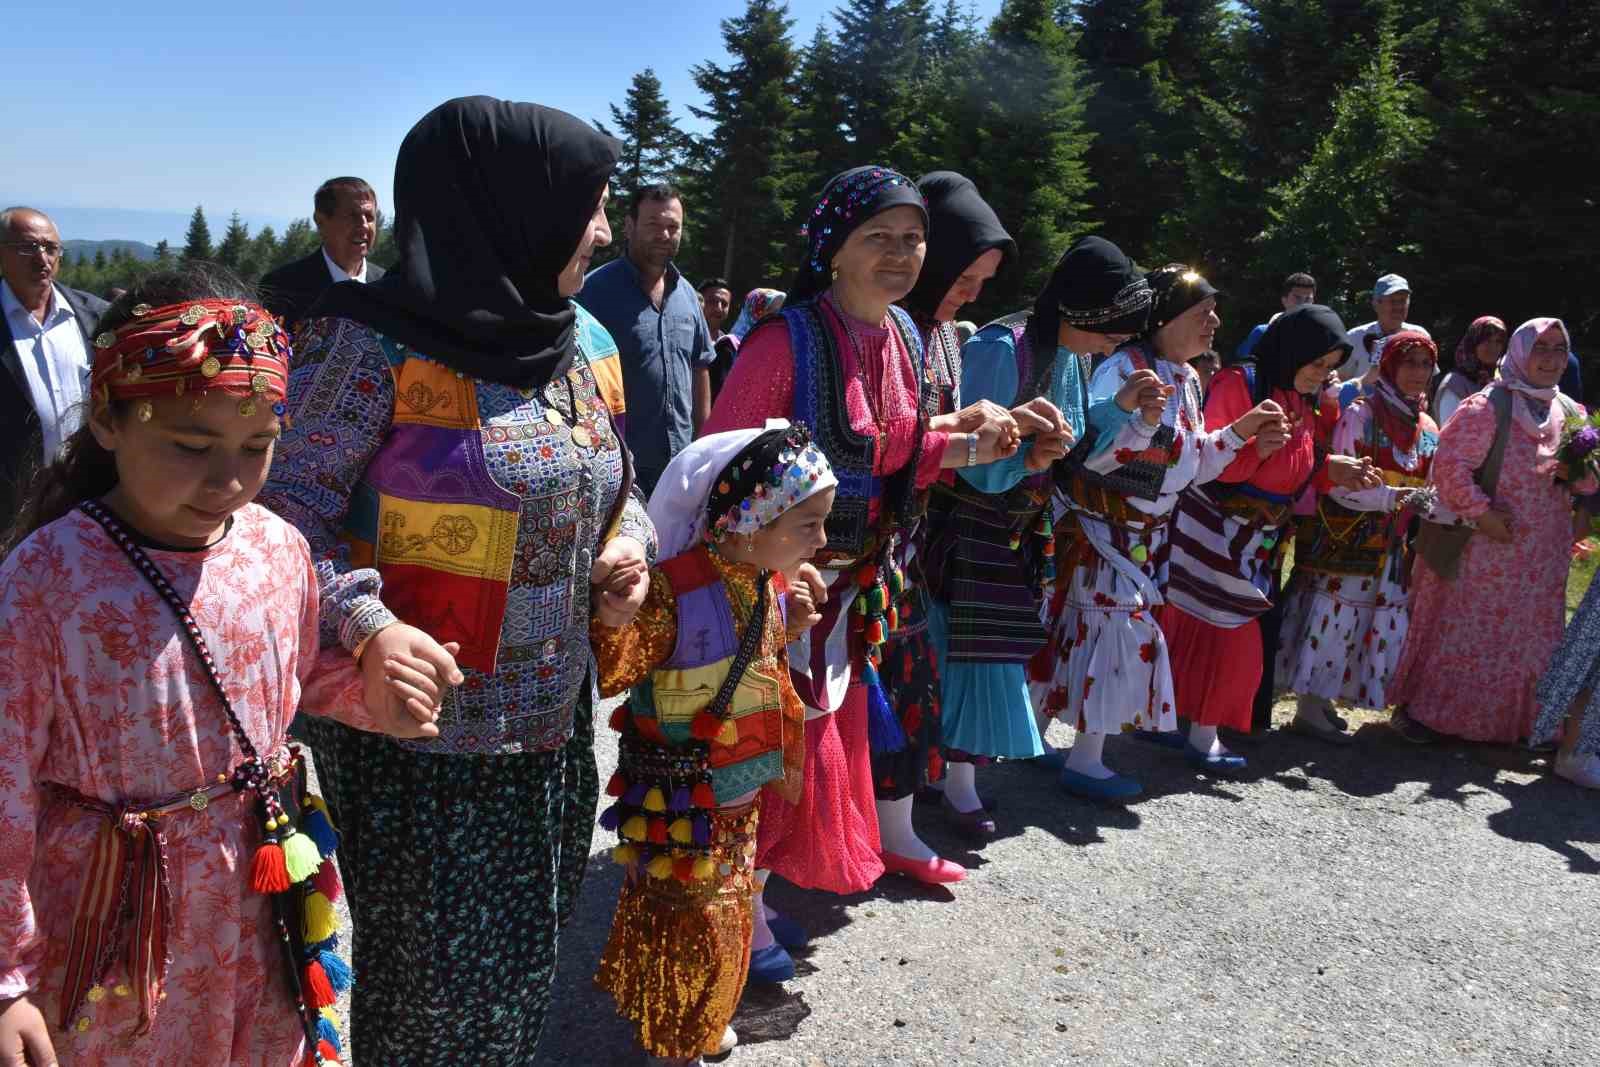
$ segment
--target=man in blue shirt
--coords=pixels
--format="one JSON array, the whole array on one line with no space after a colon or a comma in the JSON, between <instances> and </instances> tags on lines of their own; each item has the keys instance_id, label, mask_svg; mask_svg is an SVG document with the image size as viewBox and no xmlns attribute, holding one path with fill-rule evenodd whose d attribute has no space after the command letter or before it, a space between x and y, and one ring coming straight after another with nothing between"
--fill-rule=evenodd
<instances>
[{"instance_id":1,"label":"man in blue shirt","mask_svg":"<svg viewBox=\"0 0 1600 1067\"><path fill-rule=\"evenodd\" d=\"M1297 272L1289 275L1285 278L1281 288L1280 302L1284 312L1301 305L1315 302L1316 281L1309 273ZM1234 362L1240 362L1251 357L1255 346L1270 324L1270 322L1256 325L1246 339L1236 347Z\"/></svg>"},{"instance_id":2,"label":"man in blue shirt","mask_svg":"<svg viewBox=\"0 0 1600 1067\"><path fill-rule=\"evenodd\" d=\"M608 330L619 349L627 413L618 420L634 459L637 484L648 494L673 456L691 442L697 428L709 414L711 397L710 367L715 354L698 295L672 263L682 239L683 210L679 191L666 183L643 187L632 194L624 224L625 254L588 274L578 300Z\"/></svg>"}]
</instances>

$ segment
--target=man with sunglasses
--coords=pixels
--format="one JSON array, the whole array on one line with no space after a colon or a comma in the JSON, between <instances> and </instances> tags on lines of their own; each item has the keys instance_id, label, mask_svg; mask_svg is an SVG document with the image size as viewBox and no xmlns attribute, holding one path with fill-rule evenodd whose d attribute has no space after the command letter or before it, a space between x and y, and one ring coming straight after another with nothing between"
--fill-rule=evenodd
<instances>
[{"instance_id":1,"label":"man with sunglasses","mask_svg":"<svg viewBox=\"0 0 1600 1067\"><path fill-rule=\"evenodd\" d=\"M38 466L59 456L63 445L82 422L92 346L100 315L109 305L93 295L54 284L63 252L57 227L44 213L24 206L0 210L0 363L6 368L0 375L0 515L7 521L15 515L24 485Z\"/></svg>"}]
</instances>

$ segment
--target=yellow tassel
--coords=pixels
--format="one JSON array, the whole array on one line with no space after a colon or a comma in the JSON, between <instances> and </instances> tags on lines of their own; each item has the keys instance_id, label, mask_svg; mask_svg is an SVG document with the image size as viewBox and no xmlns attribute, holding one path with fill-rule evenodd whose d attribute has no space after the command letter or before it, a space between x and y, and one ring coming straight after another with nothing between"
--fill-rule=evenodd
<instances>
[{"instance_id":1,"label":"yellow tassel","mask_svg":"<svg viewBox=\"0 0 1600 1067\"><path fill-rule=\"evenodd\" d=\"M658 854L646 867L646 871L649 876L656 879L664 879L670 877L672 873L672 861L670 857L664 854Z\"/></svg>"},{"instance_id":2,"label":"yellow tassel","mask_svg":"<svg viewBox=\"0 0 1600 1067\"><path fill-rule=\"evenodd\" d=\"M666 810L665 797L659 788L653 787L646 793L643 803L644 810L652 812L662 812Z\"/></svg>"},{"instance_id":3,"label":"yellow tassel","mask_svg":"<svg viewBox=\"0 0 1600 1067\"><path fill-rule=\"evenodd\" d=\"M337 931L337 920L333 906L326 896L319 892L314 891L307 894L305 898L305 939L309 942L319 942L333 936Z\"/></svg>"},{"instance_id":4,"label":"yellow tassel","mask_svg":"<svg viewBox=\"0 0 1600 1067\"><path fill-rule=\"evenodd\" d=\"M724 723L716 738L717 742L725 746L732 746L738 743L738 733L737 726L734 720L728 719Z\"/></svg>"},{"instance_id":5,"label":"yellow tassel","mask_svg":"<svg viewBox=\"0 0 1600 1067\"><path fill-rule=\"evenodd\" d=\"M630 845L622 844L612 849L612 858L615 863L622 866L630 866L636 862L638 858L637 850Z\"/></svg>"},{"instance_id":6,"label":"yellow tassel","mask_svg":"<svg viewBox=\"0 0 1600 1067\"><path fill-rule=\"evenodd\" d=\"M340 1021L337 1011L331 1006L326 1006L318 1010L320 1015L332 1023L338 1025Z\"/></svg>"},{"instance_id":7,"label":"yellow tassel","mask_svg":"<svg viewBox=\"0 0 1600 1067\"><path fill-rule=\"evenodd\" d=\"M621 827L620 834L624 839L634 841L641 841L645 839L647 832L647 823L643 816L635 815L625 821Z\"/></svg>"},{"instance_id":8,"label":"yellow tassel","mask_svg":"<svg viewBox=\"0 0 1600 1067\"><path fill-rule=\"evenodd\" d=\"M672 840L679 844L690 844L693 840L693 828L689 819L681 818L674 821L669 828L669 833Z\"/></svg>"},{"instance_id":9,"label":"yellow tassel","mask_svg":"<svg viewBox=\"0 0 1600 1067\"><path fill-rule=\"evenodd\" d=\"M702 881L711 879L715 873L716 866L713 860L707 856L702 856L695 861L694 868L694 878Z\"/></svg>"}]
</instances>

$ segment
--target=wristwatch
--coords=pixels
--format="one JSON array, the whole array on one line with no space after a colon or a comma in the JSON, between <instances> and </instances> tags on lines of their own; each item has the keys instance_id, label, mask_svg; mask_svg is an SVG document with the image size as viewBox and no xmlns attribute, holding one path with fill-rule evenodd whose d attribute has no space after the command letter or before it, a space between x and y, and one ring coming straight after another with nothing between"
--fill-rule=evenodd
<instances>
[{"instance_id":1,"label":"wristwatch","mask_svg":"<svg viewBox=\"0 0 1600 1067\"><path fill-rule=\"evenodd\" d=\"M978 434L974 432L967 434L968 442L966 464L969 467L977 465L978 457Z\"/></svg>"}]
</instances>

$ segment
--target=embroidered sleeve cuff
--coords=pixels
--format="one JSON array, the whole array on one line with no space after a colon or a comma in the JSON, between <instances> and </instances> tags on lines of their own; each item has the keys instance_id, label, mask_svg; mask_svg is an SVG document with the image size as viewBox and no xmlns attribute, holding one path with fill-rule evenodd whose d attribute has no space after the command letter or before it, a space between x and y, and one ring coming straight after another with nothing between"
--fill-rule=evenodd
<instances>
[{"instance_id":1,"label":"embroidered sleeve cuff","mask_svg":"<svg viewBox=\"0 0 1600 1067\"><path fill-rule=\"evenodd\" d=\"M353 656L379 631L400 620L376 597L365 596L344 605L343 615L339 630L339 641Z\"/></svg>"},{"instance_id":2,"label":"embroidered sleeve cuff","mask_svg":"<svg viewBox=\"0 0 1600 1067\"><path fill-rule=\"evenodd\" d=\"M1226 450L1232 452L1236 452L1245 447L1247 439L1241 436L1229 425L1221 431L1220 438Z\"/></svg>"},{"instance_id":3,"label":"embroidered sleeve cuff","mask_svg":"<svg viewBox=\"0 0 1600 1067\"><path fill-rule=\"evenodd\" d=\"M630 498L625 507L618 530L618 535L631 537L644 546L647 562L653 566L657 561L658 546L653 525L645 509L636 496Z\"/></svg>"}]
</instances>

